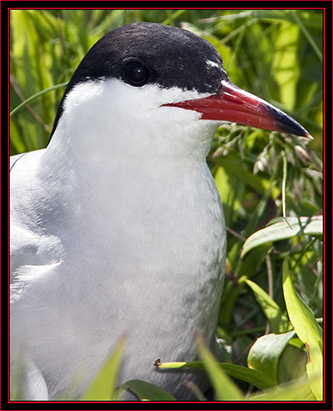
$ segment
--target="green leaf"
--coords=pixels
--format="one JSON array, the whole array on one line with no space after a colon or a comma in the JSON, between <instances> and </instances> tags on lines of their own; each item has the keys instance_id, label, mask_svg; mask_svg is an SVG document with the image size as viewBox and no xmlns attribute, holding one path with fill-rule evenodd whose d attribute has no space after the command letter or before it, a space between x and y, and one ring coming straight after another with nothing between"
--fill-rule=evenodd
<instances>
[{"instance_id":1,"label":"green leaf","mask_svg":"<svg viewBox=\"0 0 333 411\"><path fill-rule=\"evenodd\" d=\"M288 22L283 22L277 36L276 41L277 50L274 54L273 73L275 81L279 84L281 102L290 110L294 109L296 101L297 87L299 76L299 61L297 53L298 48L299 30L298 26L296 24L292 24Z\"/></svg>"},{"instance_id":2,"label":"green leaf","mask_svg":"<svg viewBox=\"0 0 333 411\"><path fill-rule=\"evenodd\" d=\"M288 223L284 221L273 224L252 234L245 242L242 250L241 257L242 258L252 249L268 242L277 241L303 235L313 235L322 236L323 230L323 220L322 216L315 216L311 218L305 217L296 218L298 217L288 217Z\"/></svg>"},{"instance_id":3,"label":"green leaf","mask_svg":"<svg viewBox=\"0 0 333 411\"><path fill-rule=\"evenodd\" d=\"M291 278L287 259L285 259L283 266L283 289L288 315L300 340L304 343L308 354L308 359L306 367L308 376L310 380L311 388L313 393L318 400L322 400L323 396L323 384L322 379L323 365L322 346L323 342L322 338L322 330L318 324L313 313L294 288Z\"/></svg>"},{"instance_id":4,"label":"green leaf","mask_svg":"<svg viewBox=\"0 0 333 411\"><path fill-rule=\"evenodd\" d=\"M53 86L36 93L32 96L26 99L16 107L10 112L10 116L12 116L19 110L27 104L36 99L44 94L59 88L64 88L68 83L69 82L64 82Z\"/></svg>"},{"instance_id":5,"label":"green leaf","mask_svg":"<svg viewBox=\"0 0 333 411\"><path fill-rule=\"evenodd\" d=\"M255 297L265 314L270 323L273 333L281 333L292 330L292 327L287 316L281 309L275 301L260 287L255 283L249 280L245 280L254 293Z\"/></svg>"},{"instance_id":6,"label":"green leaf","mask_svg":"<svg viewBox=\"0 0 333 411\"><path fill-rule=\"evenodd\" d=\"M223 206L226 226L230 226L233 222L233 216L235 216L235 211L239 210L241 206L241 199L243 195L244 189L244 184L241 180L228 175L223 167L218 167L216 172L214 176L215 183L217 187Z\"/></svg>"},{"instance_id":7,"label":"green leaf","mask_svg":"<svg viewBox=\"0 0 333 411\"><path fill-rule=\"evenodd\" d=\"M138 397L142 401L176 401L175 397L170 394L164 390L150 383L144 381L138 380L131 380L118 387L121 388L126 389L130 391Z\"/></svg>"},{"instance_id":8,"label":"green leaf","mask_svg":"<svg viewBox=\"0 0 333 411\"><path fill-rule=\"evenodd\" d=\"M234 377L247 382L262 390L274 386L274 381L261 372L257 370L229 363L224 362L222 363L217 363L218 366L230 376ZM195 361L191 362L167 362L159 364L159 368L169 368L174 369L187 367L188 368L201 369L205 369L205 364L201 361Z\"/></svg>"},{"instance_id":9,"label":"green leaf","mask_svg":"<svg viewBox=\"0 0 333 411\"><path fill-rule=\"evenodd\" d=\"M221 363L220 366L228 375L246 382L262 390L266 389L270 387L274 386L274 381L270 377L258 370L257 370L234 364L226 363Z\"/></svg>"},{"instance_id":10,"label":"green leaf","mask_svg":"<svg viewBox=\"0 0 333 411\"><path fill-rule=\"evenodd\" d=\"M114 392L116 387L117 376L120 368L125 342L125 337L122 337L119 341L114 351L101 369L91 383L83 395L82 400L89 401L108 401L113 399Z\"/></svg>"},{"instance_id":11,"label":"green leaf","mask_svg":"<svg viewBox=\"0 0 333 411\"><path fill-rule=\"evenodd\" d=\"M296 379L291 382L284 384L279 385L273 388L268 390L264 393L255 394L250 397L248 401L312 401L316 400L311 391L308 379L304 375L303 377Z\"/></svg>"},{"instance_id":12,"label":"green leaf","mask_svg":"<svg viewBox=\"0 0 333 411\"><path fill-rule=\"evenodd\" d=\"M216 361L213 356L205 346L202 337L198 337L197 340L199 354L204 362L205 367L215 392L215 399L218 401L240 401L245 400L240 390L234 383L225 373L221 368Z\"/></svg>"},{"instance_id":13,"label":"green leaf","mask_svg":"<svg viewBox=\"0 0 333 411\"><path fill-rule=\"evenodd\" d=\"M248 367L258 370L265 374L271 379L273 380L275 385L278 384L278 364L281 356L289 341L294 335L295 331L282 334L268 334L258 338L250 350L248 356Z\"/></svg>"},{"instance_id":14,"label":"green leaf","mask_svg":"<svg viewBox=\"0 0 333 411\"><path fill-rule=\"evenodd\" d=\"M214 162L224 168L228 176L237 178L244 182L248 186L262 194L264 194L267 190L271 188L271 182L265 178L255 175L251 172L246 169L240 160L230 153L228 157L218 158L214 159ZM275 186L273 186L271 193L272 198L275 199L280 195L280 190Z\"/></svg>"},{"instance_id":15,"label":"green leaf","mask_svg":"<svg viewBox=\"0 0 333 411\"><path fill-rule=\"evenodd\" d=\"M294 379L302 377L306 372L306 364L307 356L306 352L304 348L304 344L297 338L302 347L296 347L291 344L291 339L282 354L279 361L278 366L278 380L279 384L288 382Z\"/></svg>"},{"instance_id":16,"label":"green leaf","mask_svg":"<svg viewBox=\"0 0 333 411\"><path fill-rule=\"evenodd\" d=\"M193 361L191 362L164 362L159 364L158 367L159 368L177 369L182 368L186 368L203 369L205 368L202 361Z\"/></svg>"}]
</instances>

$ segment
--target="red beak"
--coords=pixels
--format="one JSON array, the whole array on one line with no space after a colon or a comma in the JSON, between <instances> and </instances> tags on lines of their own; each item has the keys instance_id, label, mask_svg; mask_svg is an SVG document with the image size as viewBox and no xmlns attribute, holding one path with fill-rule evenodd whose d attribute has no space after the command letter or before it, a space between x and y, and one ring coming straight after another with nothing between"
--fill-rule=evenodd
<instances>
[{"instance_id":1,"label":"red beak","mask_svg":"<svg viewBox=\"0 0 333 411\"><path fill-rule=\"evenodd\" d=\"M174 106L203 113L201 119L206 120L213 120L234 122L262 129L283 132L287 132L298 136L302 136L312 138L310 134L297 122L289 116L269 103L237 87L230 82L222 81L222 89L220 95L215 95L200 99L186 101L173 104L169 104L166 106Z\"/></svg>"}]
</instances>

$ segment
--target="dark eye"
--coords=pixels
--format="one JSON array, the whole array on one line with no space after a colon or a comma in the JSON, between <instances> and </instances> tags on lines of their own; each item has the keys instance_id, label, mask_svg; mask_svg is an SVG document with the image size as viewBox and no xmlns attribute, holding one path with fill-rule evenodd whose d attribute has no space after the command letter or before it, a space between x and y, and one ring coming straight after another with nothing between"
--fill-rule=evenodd
<instances>
[{"instance_id":1,"label":"dark eye","mask_svg":"<svg viewBox=\"0 0 333 411\"><path fill-rule=\"evenodd\" d=\"M136 61L132 61L126 63L123 68L123 76L125 80L125 81L134 86L138 87L142 86L148 82L150 75L149 69L143 64L140 62Z\"/></svg>"}]
</instances>

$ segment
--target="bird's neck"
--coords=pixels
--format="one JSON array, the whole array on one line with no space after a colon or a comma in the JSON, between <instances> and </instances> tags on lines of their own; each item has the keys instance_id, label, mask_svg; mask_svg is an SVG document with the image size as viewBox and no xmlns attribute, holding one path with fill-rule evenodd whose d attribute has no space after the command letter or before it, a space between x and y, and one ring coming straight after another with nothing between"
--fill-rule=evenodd
<instances>
[{"instance_id":1,"label":"bird's neck","mask_svg":"<svg viewBox=\"0 0 333 411\"><path fill-rule=\"evenodd\" d=\"M120 114L118 118L116 109L108 115L104 110L97 119L87 115L85 117L78 108L72 112L64 113L60 120L42 161L43 174L46 182L51 174L53 186L49 188L50 204L60 198L63 203L76 204L72 211L78 216L82 213L90 218L93 224L95 218L101 221L96 214L96 209L101 216L110 213L110 204L117 208L117 212L122 208L134 213L145 212L160 203L178 201L179 193L184 192L188 197L196 190L206 172L205 158L209 150L214 129L218 125L212 122L198 120L197 113L184 110L177 111L177 115L182 117L173 123L168 116L170 112L167 107L165 118L152 109L149 114L142 113L141 117L133 119L127 124Z\"/></svg>"}]
</instances>

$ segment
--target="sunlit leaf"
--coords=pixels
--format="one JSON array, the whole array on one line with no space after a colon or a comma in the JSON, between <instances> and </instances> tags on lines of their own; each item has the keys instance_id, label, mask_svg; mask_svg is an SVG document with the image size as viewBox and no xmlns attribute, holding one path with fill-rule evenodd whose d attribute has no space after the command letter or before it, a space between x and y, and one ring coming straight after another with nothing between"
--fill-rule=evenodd
<instances>
[{"instance_id":1,"label":"sunlit leaf","mask_svg":"<svg viewBox=\"0 0 333 411\"><path fill-rule=\"evenodd\" d=\"M273 388L268 390L264 393L257 393L250 396L249 401L315 401L316 399L313 395L311 391L309 381L304 375L302 378L296 379L291 382L279 385Z\"/></svg>"},{"instance_id":2,"label":"sunlit leaf","mask_svg":"<svg viewBox=\"0 0 333 411\"><path fill-rule=\"evenodd\" d=\"M119 341L115 349L109 358L93 380L88 388L83 395L82 400L91 401L98 401L96 400L107 401L113 399L113 394L116 388L117 378L121 363L121 361L125 343L125 339L123 336Z\"/></svg>"},{"instance_id":3,"label":"sunlit leaf","mask_svg":"<svg viewBox=\"0 0 333 411\"><path fill-rule=\"evenodd\" d=\"M275 334L271 333L258 338L251 348L248 355L248 364L249 368L252 368L260 371L270 377L276 385L278 382L278 363L282 354L288 343L290 339L294 336L295 332L291 331L283 334Z\"/></svg>"},{"instance_id":4,"label":"sunlit leaf","mask_svg":"<svg viewBox=\"0 0 333 411\"><path fill-rule=\"evenodd\" d=\"M315 216L311 218L305 217L296 218L298 217L288 217L288 223L284 221L278 222L258 231L253 234L245 241L241 255L241 259L252 249L268 242L277 241L303 235L312 235L321 236L323 232L323 221L322 216Z\"/></svg>"},{"instance_id":5,"label":"sunlit leaf","mask_svg":"<svg viewBox=\"0 0 333 411\"><path fill-rule=\"evenodd\" d=\"M279 85L281 102L289 109L295 108L297 87L299 76L299 64L297 52L298 48L299 27L295 24L291 24L284 21L276 39L276 43L277 49L274 55L273 71L275 80Z\"/></svg>"},{"instance_id":6,"label":"sunlit leaf","mask_svg":"<svg viewBox=\"0 0 333 411\"><path fill-rule=\"evenodd\" d=\"M204 362L205 367L208 375L213 386L215 393L215 399L220 401L245 400L240 390L236 385L225 373L218 364L211 353L209 351L204 345L202 337L198 337L197 340L199 353Z\"/></svg>"},{"instance_id":7,"label":"sunlit leaf","mask_svg":"<svg viewBox=\"0 0 333 411\"><path fill-rule=\"evenodd\" d=\"M282 333L288 331L292 328L287 316L281 309L275 301L269 297L269 296L263 289L253 282L247 279L246 282L250 287L254 293L256 299L260 305L270 323L272 332L275 333Z\"/></svg>"},{"instance_id":8,"label":"sunlit leaf","mask_svg":"<svg viewBox=\"0 0 333 411\"><path fill-rule=\"evenodd\" d=\"M306 367L310 382L312 391L319 401L323 398L323 384L322 380L323 364L322 346L323 342L322 331L315 318L313 313L294 288L291 278L287 259L285 259L283 266L283 291L287 309L290 320L293 325L298 336L305 345L308 355L308 359Z\"/></svg>"},{"instance_id":9,"label":"sunlit leaf","mask_svg":"<svg viewBox=\"0 0 333 411\"><path fill-rule=\"evenodd\" d=\"M224 362L222 363L216 363L224 372L230 376L247 382L262 390L266 388L270 387L274 385L274 381L272 380L266 375L257 370L234 364ZM171 369L184 368L205 369L205 364L201 361L195 361L191 362L166 362L160 364L159 368L173 368Z\"/></svg>"}]
</instances>

